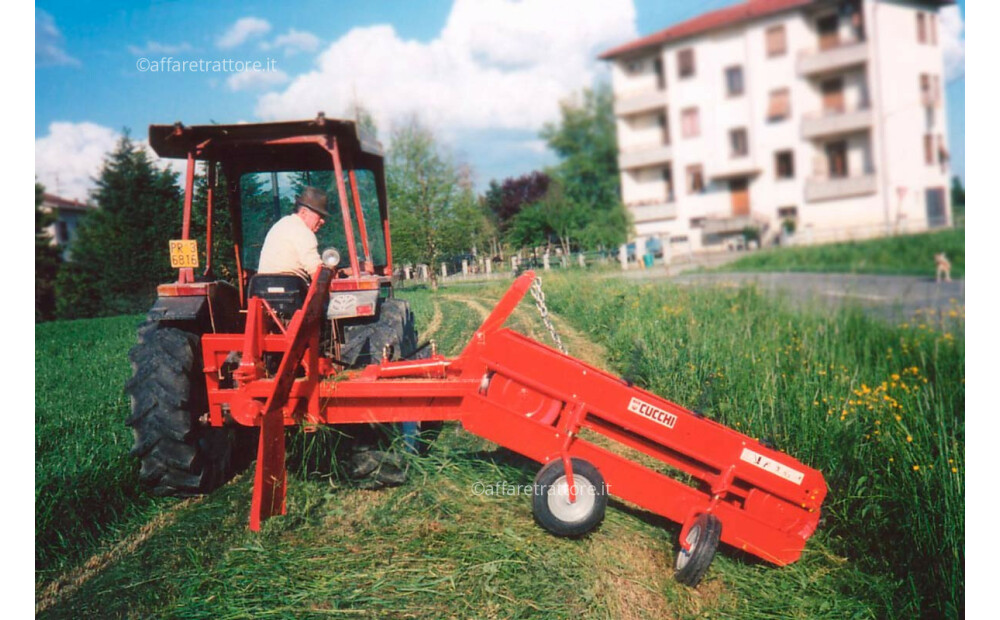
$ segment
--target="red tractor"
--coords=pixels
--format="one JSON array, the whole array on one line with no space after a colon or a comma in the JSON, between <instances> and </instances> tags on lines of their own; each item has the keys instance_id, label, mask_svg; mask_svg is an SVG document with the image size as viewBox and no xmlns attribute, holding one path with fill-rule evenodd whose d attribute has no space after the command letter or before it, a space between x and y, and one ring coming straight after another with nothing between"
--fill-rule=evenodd
<instances>
[{"instance_id":1,"label":"red tractor","mask_svg":"<svg viewBox=\"0 0 1000 620\"><path fill-rule=\"evenodd\" d=\"M534 483L532 504L537 523L558 536L583 535L601 523L609 494L682 524L676 578L693 587L704 575L720 541L779 565L795 561L817 526L827 487L819 471L687 409L503 327L508 316L537 281L532 271L519 276L461 353L451 360L418 345L412 312L393 295L391 246L381 147L359 136L355 123L323 118L310 121L238 125L150 126L150 144L160 156L188 159L182 238L170 242L172 264L179 269L178 281L163 285L132 352L131 417L142 480L160 494L207 493L230 476L246 446L256 450L255 480L250 509L250 529L259 530L262 520L286 512L285 427L331 425L346 428L366 446L363 430L403 423L433 426L455 419L467 430L543 464ZM327 190L339 206L340 226L328 226L324 261L308 283L297 277L254 273L261 243L271 224L291 208L291 196L308 184ZM218 171L225 176L238 285L234 286L213 277L213 190ZM190 236L195 163L208 163L206 247L200 250ZM359 449L351 463L357 475L389 469L386 483L399 483L391 462L369 457L381 451ZM661 463L655 469L623 455L635 450Z\"/></svg>"}]
</instances>

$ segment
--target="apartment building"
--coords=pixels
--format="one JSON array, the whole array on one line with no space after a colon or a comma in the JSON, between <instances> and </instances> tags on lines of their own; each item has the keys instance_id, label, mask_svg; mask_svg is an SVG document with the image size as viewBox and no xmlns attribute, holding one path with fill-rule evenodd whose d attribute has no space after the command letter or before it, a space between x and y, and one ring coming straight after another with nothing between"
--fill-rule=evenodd
<instances>
[{"instance_id":1,"label":"apartment building","mask_svg":"<svg viewBox=\"0 0 1000 620\"><path fill-rule=\"evenodd\" d=\"M611 61L623 201L634 219L634 240L639 254L656 251L677 252L731 248L751 228L759 233L760 243L813 243L923 230L950 225L948 145L943 90L943 51L939 33L938 8L951 2L900 0L752 0L706 14L604 52L600 58Z\"/></svg>"}]
</instances>

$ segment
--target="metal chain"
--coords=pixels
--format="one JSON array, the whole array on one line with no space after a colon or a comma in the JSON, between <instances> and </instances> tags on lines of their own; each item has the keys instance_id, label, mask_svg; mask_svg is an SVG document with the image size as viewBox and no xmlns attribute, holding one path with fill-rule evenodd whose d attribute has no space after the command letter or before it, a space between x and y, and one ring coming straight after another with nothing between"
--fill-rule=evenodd
<instances>
[{"instance_id":1,"label":"metal chain","mask_svg":"<svg viewBox=\"0 0 1000 620\"><path fill-rule=\"evenodd\" d=\"M560 351L565 354L568 354L567 350L549 317L549 313L545 301L545 296L542 290L542 282L540 277L536 277L531 286L530 291L535 300L538 311L545 326L548 330L552 339Z\"/></svg>"}]
</instances>

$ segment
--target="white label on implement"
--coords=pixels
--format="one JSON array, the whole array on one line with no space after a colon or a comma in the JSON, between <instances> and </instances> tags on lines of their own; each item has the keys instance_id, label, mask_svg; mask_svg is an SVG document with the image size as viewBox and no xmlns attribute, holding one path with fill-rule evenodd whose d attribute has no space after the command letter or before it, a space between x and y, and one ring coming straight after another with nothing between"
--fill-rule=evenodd
<instances>
[{"instance_id":1,"label":"white label on implement","mask_svg":"<svg viewBox=\"0 0 1000 620\"><path fill-rule=\"evenodd\" d=\"M781 464L766 457L748 448L743 448L740 459L794 483L800 485L804 477L803 473Z\"/></svg>"},{"instance_id":2,"label":"white label on implement","mask_svg":"<svg viewBox=\"0 0 1000 620\"><path fill-rule=\"evenodd\" d=\"M643 401L633 397L628 406L628 410L648 418L653 421L672 429L677 421L677 416Z\"/></svg>"}]
</instances>

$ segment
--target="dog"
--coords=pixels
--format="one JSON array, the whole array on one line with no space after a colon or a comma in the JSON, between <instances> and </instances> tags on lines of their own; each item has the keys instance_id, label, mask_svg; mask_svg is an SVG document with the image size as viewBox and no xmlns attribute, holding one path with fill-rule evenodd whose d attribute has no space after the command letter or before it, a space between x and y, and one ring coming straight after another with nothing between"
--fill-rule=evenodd
<instances>
[{"instance_id":1,"label":"dog","mask_svg":"<svg viewBox=\"0 0 1000 620\"><path fill-rule=\"evenodd\" d=\"M942 279L946 282L951 282L950 272L951 270L951 264L944 253L937 253L934 257L936 268L936 281L941 283Z\"/></svg>"}]
</instances>

